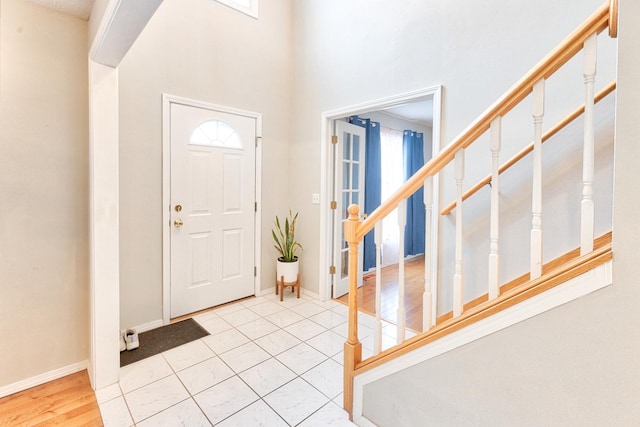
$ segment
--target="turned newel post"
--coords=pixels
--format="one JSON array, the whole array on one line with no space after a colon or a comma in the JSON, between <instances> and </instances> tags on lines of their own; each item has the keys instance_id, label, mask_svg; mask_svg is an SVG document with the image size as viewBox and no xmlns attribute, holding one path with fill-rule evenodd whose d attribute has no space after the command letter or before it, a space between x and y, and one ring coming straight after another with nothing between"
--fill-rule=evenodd
<instances>
[{"instance_id":1,"label":"turned newel post","mask_svg":"<svg viewBox=\"0 0 640 427\"><path fill-rule=\"evenodd\" d=\"M357 363L362 360L361 353L361 344L358 340L358 333L357 329L358 321L357 296L358 258L358 247L361 240L357 238L357 231L360 224L358 205L353 204L348 207L349 218L344 224L344 235L349 248L349 291L348 336L344 346L344 394L343 405L345 410L352 416L353 394L353 372Z\"/></svg>"}]
</instances>

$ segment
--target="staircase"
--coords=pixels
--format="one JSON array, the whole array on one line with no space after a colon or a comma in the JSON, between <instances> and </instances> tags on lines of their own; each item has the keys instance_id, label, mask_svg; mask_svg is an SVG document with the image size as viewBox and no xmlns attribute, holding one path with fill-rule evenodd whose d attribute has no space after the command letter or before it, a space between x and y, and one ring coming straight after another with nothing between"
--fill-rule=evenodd
<instances>
[{"instance_id":1,"label":"staircase","mask_svg":"<svg viewBox=\"0 0 640 427\"><path fill-rule=\"evenodd\" d=\"M391 197L362 222L358 205L349 206L349 218L345 223L345 238L349 247L349 333L344 348L344 407L356 422L368 423L362 416L363 385L443 353L611 284L612 237L611 232L611 163L613 134L605 130L613 125L612 99L617 83L610 82L596 92L596 70L598 38L607 28L609 37L615 38L617 30L617 0L602 6L411 178ZM403 253L405 207L407 199L423 188L426 214L425 284L422 305L423 316L422 329L416 336L406 339L404 303L404 260L398 266L398 309L396 345L383 349L380 286L377 280L373 356L363 359L358 335L357 276L359 245L367 233L374 233L377 256L376 276L380 277L382 220L392 212L398 210L401 253ZM557 120L551 113L552 126L547 125L545 106L564 94L549 93L545 85L556 89L558 79L566 79L565 70L574 66L578 60L581 68L584 102ZM519 124L519 116L525 107L533 117L532 133ZM578 178L573 180L563 175L575 158L579 167ZM528 210L525 214L520 208L525 197ZM449 203L439 203L450 194L454 200ZM479 162L485 162L488 175L483 173ZM578 129L580 145L573 144Z\"/></svg>"}]
</instances>

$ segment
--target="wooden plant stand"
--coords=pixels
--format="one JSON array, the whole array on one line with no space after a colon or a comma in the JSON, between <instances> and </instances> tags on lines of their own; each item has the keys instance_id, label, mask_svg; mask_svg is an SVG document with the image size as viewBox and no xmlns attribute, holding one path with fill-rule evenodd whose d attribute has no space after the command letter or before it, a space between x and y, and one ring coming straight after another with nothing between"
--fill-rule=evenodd
<instances>
[{"instance_id":1,"label":"wooden plant stand","mask_svg":"<svg viewBox=\"0 0 640 427\"><path fill-rule=\"evenodd\" d=\"M292 293L297 287L297 298L300 298L300 275L298 272L297 278L295 282L284 282L284 276L281 276L280 279L276 278L276 284L275 291L278 296L280 288L280 301L284 301L283 300L284 291L285 287L291 286Z\"/></svg>"}]
</instances>

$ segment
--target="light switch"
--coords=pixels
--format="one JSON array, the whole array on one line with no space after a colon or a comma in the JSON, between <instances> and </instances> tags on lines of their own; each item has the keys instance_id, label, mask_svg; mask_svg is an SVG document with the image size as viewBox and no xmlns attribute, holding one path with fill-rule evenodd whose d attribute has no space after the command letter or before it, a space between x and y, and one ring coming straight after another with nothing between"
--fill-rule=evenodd
<instances>
[{"instance_id":1,"label":"light switch","mask_svg":"<svg viewBox=\"0 0 640 427\"><path fill-rule=\"evenodd\" d=\"M312 196L312 204L319 204L320 202L320 195L317 193L313 193Z\"/></svg>"}]
</instances>

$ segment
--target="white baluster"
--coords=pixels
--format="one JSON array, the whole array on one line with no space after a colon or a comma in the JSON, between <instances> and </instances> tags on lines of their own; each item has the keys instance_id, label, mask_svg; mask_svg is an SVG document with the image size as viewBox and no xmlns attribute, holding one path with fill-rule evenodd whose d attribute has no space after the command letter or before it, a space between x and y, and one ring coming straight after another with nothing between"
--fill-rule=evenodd
<instances>
[{"instance_id":1,"label":"white baluster","mask_svg":"<svg viewBox=\"0 0 640 427\"><path fill-rule=\"evenodd\" d=\"M376 248L376 267L375 300L375 306L376 320L374 330L374 355L380 354L381 350L382 325L381 312L381 251L383 238L382 221L378 221L375 226L374 231L374 240Z\"/></svg>"},{"instance_id":2,"label":"white baluster","mask_svg":"<svg viewBox=\"0 0 640 427\"><path fill-rule=\"evenodd\" d=\"M544 113L544 89L545 81L542 79L534 84L532 96L533 106L534 140L533 157L533 180L532 203L532 223L530 249L531 264L530 271L530 278L534 279L541 276L542 272L542 121Z\"/></svg>"},{"instance_id":3,"label":"white baluster","mask_svg":"<svg viewBox=\"0 0 640 427\"><path fill-rule=\"evenodd\" d=\"M491 123L490 128L490 148L492 156L491 198L490 240L489 269L489 280L488 291L490 300L497 298L499 294L499 166L499 158L501 146L501 117L497 116Z\"/></svg>"},{"instance_id":4,"label":"white baluster","mask_svg":"<svg viewBox=\"0 0 640 427\"><path fill-rule=\"evenodd\" d=\"M424 190L425 218L425 244L424 267L425 272L424 281L423 306L423 332L428 331L432 325L432 295L431 288L432 258L433 255L431 249L432 227L433 193L433 178L430 176L425 179Z\"/></svg>"},{"instance_id":5,"label":"white baluster","mask_svg":"<svg viewBox=\"0 0 640 427\"><path fill-rule=\"evenodd\" d=\"M462 187L464 176L464 149L460 149L455 156L455 176L457 192L456 217L455 268L453 292L453 317L459 316L463 310L463 284L462 261L462 214L463 192Z\"/></svg>"},{"instance_id":6,"label":"white baluster","mask_svg":"<svg viewBox=\"0 0 640 427\"><path fill-rule=\"evenodd\" d=\"M594 235L594 206L593 195L594 161L594 85L596 72L597 48L597 34L595 33L584 42L584 66L583 71L585 87L584 134L583 165L583 196L581 204L581 237L580 249L581 256L592 251L593 251Z\"/></svg>"},{"instance_id":7,"label":"white baluster","mask_svg":"<svg viewBox=\"0 0 640 427\"><path fill-rule=\"evenodd\" d=\"M405 285L404 281L405 272L404 257L405 259L404 249L406 218L406 199L404 199L399 202L397 210L398 215L399 237L399 272L398 283L399 287L398 292L397 327L397 343L399 344L403 342L405 338L405 308L404 303L405 295Z\"/></svg>"}]
</instances>

